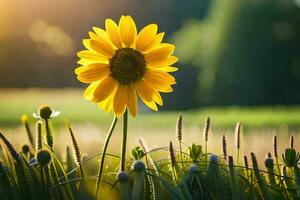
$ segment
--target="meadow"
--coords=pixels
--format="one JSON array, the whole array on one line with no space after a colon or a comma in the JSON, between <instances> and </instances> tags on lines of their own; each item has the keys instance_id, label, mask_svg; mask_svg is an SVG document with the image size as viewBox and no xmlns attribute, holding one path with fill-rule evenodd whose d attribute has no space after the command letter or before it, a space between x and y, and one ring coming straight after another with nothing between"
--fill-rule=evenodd
<instances>
[{"instance_id":1,"label":"meadow","mask_svg":"<svg viewBox=\"0 0 300 200\"><path fill-rule=\"evenodd\" d=\"M269 127L277 128L281 126L288 126L297 129L300 127L300 106L272 106L216 107L211 107L181 111L169 111L151 112L145 107L140 106L140 112L138 117L130 122L134 128L142 124L143 128L167 128L173 127L180 113L184 113L185 123L185 127L200 126L205 118L209 115L213 120L214 127L219 128L229 128L239 121L243 123L245 128L260 128ZM107 126L113 118L113 114L107 114L97 108L97 106L90 103L82 98L83 89L71 89L67 88L55 89L36 89L0 89L0 108L1 112L0 119L0 123L1 127L11 127L20 125L20 116L25 113L31 117L33 112L35 112L40 105L46 104L52 106L54 110L62 111L60 117L55 119L55 123L62 124L67 120L73 123L93 123L99 126Z\"/></svg>"},{"instance_id":2,"label":"meadow","mask_svg":"<svg viewBox=\"0 0 300 200\"><path fill-rule=\"evenodd\" d=\"M297 163L298 154L294 154L300 138L299 133L300 107L289 107L277 106L271 107L217 107L177 112L151 112L144 109L137 118L129 117L127 162L126 167L129 174L117 175L121 141L122 123L117 124L108 148L100 191L98 199L160 199L164 198L179 199L225 199L224 195L229 199L292 199L298 197L299 184ZM2 162L1 181L10 185L0 188L2 192L7 191L0 198L7 199L22 199L21 194L33 199L51 199L55 198L72 199L93 199L95 183L97 179L97 161L101 156L101 151L110 122L113 117L80 98L82 91L77 89L38 89L18 90L1 90L1 138L3 143L1 147ZM31 117L33 113L37 113L39 105L48 104L55 110L59 110L61 114L51 120L51 129L44 128L45 122L41 123L41 135L45 136L42 149L50 153L51 161L44 166L36 160L41 149L38 149L35 139L39 130L35 130L37 119ZM31 186L38 183L44 193L37 193ZM34 142L30 143L25 125L27 123ZM29 117L23 125L20 118L21 114L27 114ZM49 144L47 137L49 131L53 137L53 142ZM181 113L183 117L182 124L178 124L178 118ZM241 127L237 133L236 127L237 122L242 122ZM274 149L274 138L276 134L276 149ZM28 145L29 151L24 148L24 144ZM13 194L14 189L18 191L18 195ZM205 122L210 115L210 123ZM243 160L246 155L248 164ZM178 136L178 129L180 129L180 140ZM66 127L70 123L72 129ZM286 162L281 156L283 152ZM226 137L225 146L223 135ZM74 155L70 149L74 149ZM274 150L278 155L274 156Z\"/></svg>"}]
</instances>

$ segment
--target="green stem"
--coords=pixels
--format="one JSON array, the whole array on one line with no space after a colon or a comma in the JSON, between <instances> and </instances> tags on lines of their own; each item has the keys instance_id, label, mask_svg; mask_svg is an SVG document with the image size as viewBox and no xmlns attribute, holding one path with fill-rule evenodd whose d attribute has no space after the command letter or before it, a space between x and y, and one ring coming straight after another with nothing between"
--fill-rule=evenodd
<instances>
[{"instance_id":1,"label":"green stem","mask_svg":"<svg viewBox=\"0 0 300 200\"><path fill-rule=\"evenodd\" d=\"M183 157L182 150L182 144L180 140L179 144L180 150L180 154L182 167L184 169Z\"/></svg>"},{"instance_id":2,"label":"green stem","mask_svg":"<svg viewBox=\"0 0 300 200\"><path fill-rule=\"evenodd\" d=\"M118 119L117 119L116 115L113 120L110 128L105 140L104 145L102 150L102 154L100 163L99 167L97 180L96 183L95 195L95 199L97 199L99 188L104 167L104 162L107 149L111 136L113 132Z\"/></svg>"},{"instance_id":3,"label":"green stem","mask_svg":"<svg viewBox=\"0 0 300 200\"><path fill-rule=\"evenodd\" d=\"M208 162L207 151L207 141L205 141L205 169L207 169Z\"/></svg>"},{"instance_id":4,"label":"green stem","mask_svg":"<svg viewBox=\"0 0 300 200\"><path fill-rule=\"evenodd\" d=\"M45 119L45 123L46 135L47 144L48 144L52 152L54 152L53 149L53 138L50 127L49 123L49 119Z\"/></svg>"},{"instance_id":5,"label":"green stem","mask_svg":"<svg viewBox=\"0 0 300 200\"><path fill-rule=\"evenodd\" d=\"M128 119L128 113L127 108L123 116L123 137L122 144L121 161L121 171L125 171L126 159L126 149L127 139L127 135Z\"/></svg>"}]
</instances>

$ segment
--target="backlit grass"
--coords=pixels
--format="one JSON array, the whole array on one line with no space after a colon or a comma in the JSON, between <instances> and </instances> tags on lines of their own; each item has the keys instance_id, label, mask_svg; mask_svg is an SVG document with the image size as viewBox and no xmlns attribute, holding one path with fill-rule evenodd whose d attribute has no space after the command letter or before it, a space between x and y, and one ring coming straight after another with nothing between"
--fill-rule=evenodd
<instances>
[{"instance_id":1,"label":"backlit grass","mask_svg":"<svg viewBox=\"0 0 300 200\"><path fill-rule=\"evenodd\" d=\"M299 134L286 128L272 129L265 128L243 135L243 129L237 128L235 134L240 137L234 137L234 126L230 129L224 129L220 132L213 128L214 118L201 123L200 128L186 127L185 112L182 119L173 121L172 129L165 129L161 127L152 128L152 133L141 127L129 126L127 154L124 171L120 171L120 127L116 128L113 139L109 144L99 189L98 199L122 199L126 200L137 199L276 199L300 199L300 171L298 165L300 156L297 152L298 148ZM2 144L0 148L0 198L17 200L22 199L95 199L95 188L97 177L98 159L104 156L100 150L103 144L105 132L101 127L100 134L102 138L90 133L88 125L69 127L53 128L54 121L40 116L42 121L28 122L24 119L25 125L29 122L29 128L8 129L0 133L0 140ZM42 128L33 129L35 123ZM60 134L53 138L57 130L60 130ZM35 138L31 143L28 134ZM221 134L226 134L225 144ZM277 136L276 140L272 139L275 134ZM20 129L16 134L11 133ZM148 124L153 120L149 119ZM107 132L108 124L105 129Z\"/></svg>"}]
</instances>

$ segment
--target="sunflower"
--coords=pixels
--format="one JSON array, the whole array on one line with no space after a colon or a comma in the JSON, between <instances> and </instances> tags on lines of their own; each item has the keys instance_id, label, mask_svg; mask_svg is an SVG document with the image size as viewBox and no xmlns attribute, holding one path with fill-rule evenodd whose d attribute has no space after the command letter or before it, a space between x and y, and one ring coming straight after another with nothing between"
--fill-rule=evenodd
<instances>
[{"instance_id":1,"label":"sunflower","mask_svg":"<svg viewBox=\"0 0 300 200\"><path fill-rule=\"evenodd\" d=\"M138 109L138 96L150 108L157 111L157 104L163 106L163 100L159 92L168 93L173 91L172 85L176 83L175 78L168 72L174 72L178 68L170 66L178 61L178 58L172 55L175 49L174 45L167 43L161 43L165 33L157 33L159 27L155 24L150 24L145 27L138 33L135 23L131 16L126 15L120 18L118 26L112 19L106 19L105 24L105 30L97 27L93 27L93 31L89 32L90 39L84 39L83 43L87 50L80 51L77 55L80 59L78 62L81 66L75 69L75 73L79 81L90 84L84 92L84 97L94 103L107 112L113 111L116 116L121 116L127 108L132 116L136 116Z\"/></svg>"}]
</instances>

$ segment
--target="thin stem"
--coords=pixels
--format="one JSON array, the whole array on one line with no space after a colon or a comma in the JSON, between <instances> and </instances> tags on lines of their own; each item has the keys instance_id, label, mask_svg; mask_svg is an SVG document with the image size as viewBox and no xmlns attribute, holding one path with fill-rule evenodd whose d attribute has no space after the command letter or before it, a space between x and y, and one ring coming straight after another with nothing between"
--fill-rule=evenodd
<instances>
[{"instance_id":1,"label":"thin stem","mask_svg":"<svg viewBox=\"0 0 300 200\"><path fill-rule=\"evenodd\" d=\"M79 166L81 175L84 179L84 174L82 164L81 162Z\"/></svg>"},{"instance_id":2,"label":"thin stem","mask_svg":"<svg viewBox=\"0 0 300 200\"><path fill-rule=\"evenodd\" d=\"M41 176L43 189L45 192L46 188L45 190L46 186L44 176L44 171L42 166L40 166Z\"/></svg>"},{"instance_id":3,"label":"thin stem","mask_svg":"<svg viewBox=\"0 0 300 200\"><path fill-rule=\"evenodd\" d=\"M179 142L180 154L181 160L182 168L184 168L183 158L182 149L182 145L181 141Z\"/></svg>"},{"instance_id":4,"label":"thin stem","mask_svg":"<svg viewBox=\"0 0 300 200\"><path fill-rule=\"evenodd\" d=\"M46 135L47 143L49 146L52 152L54 152L53 149L53 137L51 132L49 123L49 119L45 119L45 123Z\"/></svg>"},{"instance_id":5,"label":"thin stem","mask_svg":"<svg viewBox=\"0 0 300 200\"><path fill-rule=\"evenodd\" d=\"M104 145L102 150L102 154L101 159L99 166L98 175L96 183L95 195L95 199L97 199L99 188L104 167L104 162L107 149L111 136L114 130L116 124L118 120L116 116L115 116L113 120L110 128L105 140Z\"/></svg>"},{"instance_id":6,"label":"thin stem","mask_svg":"<svg viewBox=\"0 0 300 200\"><path fill-rule=\"evenodd\" d=\"M208 157L207 156L207 142L205 139L205 168L207 168Z\"/></svg>"},{"instance_id":7,"label":"thin stem","mask_svg":"<svg viewBox=\"0 0 300 200\"><path fill-rule=\"evenodd\" d=\"M122 144L121 161L121 171L125 171L126 157L126 149L127 139L127 135L128 119L128 113L127 108L123 116L123 135Z\"/></svg>"},{"instance_id":8,"label":"thin stem","mask_svg":"<svg viewBox=\"0 0 300 200\"><path fill-rule=\"evenodd\" d=\"M285 181L283 181L281 176L278 176L279 180L279 185L284 187L284 192L287 198L290 199L286 184L283 182ZM278 159L278 156L275 156L275 158L277 169L279 175L281 175L281 172Z\"/></svg>"}]
</instances>

